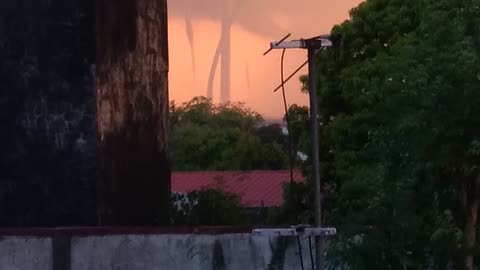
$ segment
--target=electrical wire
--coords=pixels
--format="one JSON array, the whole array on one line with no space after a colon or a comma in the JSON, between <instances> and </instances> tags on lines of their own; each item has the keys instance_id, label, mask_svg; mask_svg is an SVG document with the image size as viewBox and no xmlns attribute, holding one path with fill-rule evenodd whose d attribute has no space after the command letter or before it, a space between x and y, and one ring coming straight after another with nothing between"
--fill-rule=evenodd
<instances>
[{"instance_id":1,"label":"electrical wire","mask_svg":"<svg viewBox=\"0 0 480 270\"><path fill-rule=\"evenodd\" d=\"M297 240L298 244L299 254L301 269L303 270L305 269L304 266L302 252L301 243L300 236L297 236Z\"/></svg>"},{"instance_id":2,"label":"electrical wire","mask_svg":"<svg viewBox=\"0 0 480 270\"><path fill-rule=\"evenodd\" d=\"M289 191L290 195L290 200L294 200L293 199L292 185L294 180L293 177L293 171L295 160L293 154L293 146L291 129L289 113L288 112L288 106L286 97L286 93L284 83L284 60L286 51L285 47L282 51L281 60L281 65L280 69L282 85L281 85L285 114L285 118L287 127L288 135L288 146L290 166L290 187ZM300 262L301 269L304 270L304 265L303 258L302 254L301 241L299 236L297 236L298 245Z\"/></svg>"},{"instance_id":3,"label":"electrical wire","mask_svg":"<svg viewBox=\"0 0 480 270\"><path fill-rule=\"evenodd\" d=\"M286 80L284 78L284 61L286 49L283 47L281 58L281 64L280 71L281 83L278 87L274 89L274 93L275 92L280 89L282 90L282 94L285 112L285 118L287 127L288 135L288 147L290 163L290 183L293 184L293 169L294 165L293 148L293 144L291 135L291 131L290 118L288 112L288 107L286 98L285 83L288 81L298 72L306 65L308 64L308 60L298 67L293 73L288 76ZM308 239L310 260L311 264L311 269L315 270L315 265L313 257L312 244L311 238L309 235ZM303 256L302 255L301 241L299 236L297 236L298 245L300 261L301 269L304 270ZM290 34L286 35L278 44L290 36ZM290 195L290 199L292 199L292 187L289 191ZM271 48L265 52L264 55L268 54L272 50ZM315 56L320 50L315 51ZM319 36L315 38L321 38L324 36ZM336 60L335 54L334 56L335 60Z\"/></svg>"},{"instance_id":4,"label":"electrical wire","mask_svg":"<svg viewBox=\"0 0 480 270\"><path fill-rule=\"evenodd\" d=\"M276 92L283 87L285 86L283 85L289 81L289 80L293 78L295 74L296 74L304 67L308 64L308 60L303 63L294 71L278 86L272 91L275 92ZM321 51L321 49L318 49L315 53L315 55Z\"/></svg>"},{"instance_id":5,"label":"electrical wire","mask_svg":"<svg viewBox=\"0 0 480 270\"><path fill-rule=\"evenodd\" d=\"M313 256L312 247L312 243L310 235L308 238L309 246L310 259L311 263L311 269L314 270L315 270L315 266Z\"/></svg>"},{"instance_id":6,"label":"electrical wire","mask_svg":"<svg viewBox=\"0 0 480 270\"><path fill-rule=\"evenodd\" d=\"M288 111L288 106L286 97L285 84L290 79L302 68L309 62L307 61L294 71L285 82L284 75L284 62L286 50L285 47L282 51L281 60L280 73L281 81L281 85L274 90L275 93L279 88L282 90L282 96L284 105L286 125L287 125L288 139L288 146L290 165L290 184L293 185L293 172L294 164L295 160L293 156L293 146L290 119ZM308 240L309 246L309 252L311 265L311 269L315 270L315 262L314 264L312 245L311 237L309 236ZM301 243L300 236L297 236L298 247L299 251L300 265L302 270L305 270L304 265L302 253ZM289 193L291 201L293 198L292 188L290 187ZM264 55L268 53L270 51L266 51ZM319 50L314 53L316 54L321 50ZM288 35L283 39L285 39L290 35Z\"/></svg>"},{"instance_id":7,"label":"electrical wire","mask_svg":"<svg viewBox=\"0 0 480 270\"><path fill-rule=\"evenodd\" d=\"M280 85L273 90L273 92L275 92L282 88L286 82L287 82L297 73L305 66L308 64L308 60L301 65L293 72L283 81L282 81L281 85Z\"/></svg>"},{"instance_id":8,"label":"electrical wire","mask_svg":"<svg viewBox=\"0 0 480 270\"><path fill-rule=\"evenodd\" d=\"M295 160L293 156L293 146L291 130L290 119L288 112L288 108L285 88L283 82L282 85L282 94L284 106L286 123L287 127L288 137L288 143L289 159L290 165L289 163L290 175L290 199L294 199L292 197L292 185L294 181L293 176L293 169ZM284 80L284 60L286 51L285 47L282 51L281 60L281 65L280 70L281 76L281 82L285 81Z\"/></svg>"}]
</instances>

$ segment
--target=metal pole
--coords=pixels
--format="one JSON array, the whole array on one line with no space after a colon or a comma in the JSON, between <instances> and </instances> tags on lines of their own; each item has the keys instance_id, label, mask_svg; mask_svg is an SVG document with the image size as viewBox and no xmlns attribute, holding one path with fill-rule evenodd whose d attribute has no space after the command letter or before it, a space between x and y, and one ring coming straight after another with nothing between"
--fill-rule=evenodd
<instances>
[{"instance_id":1,"label":"metal pole","mask_svg":"<svg viewBox=\"0 0 480 270\"><path fill-rule=\"evenodd\" d=\"M310 103L310 116L312 148L312 180L314 184L314 217L315 227L321 227L322 225L321 219L322 215L321 210L320 176L319 167L319 153L318 136L317 105L318 107L315 80L315 64L314 59L316 47L309 46L308 49L308 84ZM319 237L315 237L316 268L318 270L324 270L324 240Z\"/></svg>"}]
</instances>

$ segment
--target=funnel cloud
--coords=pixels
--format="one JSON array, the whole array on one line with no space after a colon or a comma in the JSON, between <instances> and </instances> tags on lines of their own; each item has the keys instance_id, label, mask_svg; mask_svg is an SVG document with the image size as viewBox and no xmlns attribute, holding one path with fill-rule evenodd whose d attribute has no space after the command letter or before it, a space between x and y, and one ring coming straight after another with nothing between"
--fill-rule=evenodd
<instances>
[{"instance_id":1,"label":"funnel cloud","mask_svg":"<svg viewBox=\"0 0 480 270\"><path fill-rule=\"evenodd\" d=\"M206 94L208 98L213 99L213 84L219 60L221 65L220 98L220 102L224 103L230 101L231 81L230 79L231 75L231 28L234 21L234 16L240 6L241 1L236 0L208 1L184 0L182 1L174 2L171 13L175 16L177 14L175 8L184 8L186 32L190 47L193 67L195 72L194 36L192 24L192 18L202 18L204 14L208 18L220 20L221 26L221 34L215 54L212 61L208 82ZM216 8L202 9L206 4L215 5ZM200 1L202 5L198 5Z\"/></svg>"},{"instance_id":2,"label":"funnel cloud","mask_svg":"<svg viewBox=\"0 0 480 270\"><path fill-rule=\"evenodd\" d=\"M343 6L345 10L353 7L353 3L361 2L357 0L333 1L331 3L315 0L302 0L301 4L290 0L174 0L169 2L169 16L182 18L187 10L191 13L191 18L196 19L208 19L221 22L225 12L233 12L225 8L226 5L234 9L235 17L234 23L239 25L248 31L259 35L274 38L278 38L284 36L287 31L297 36L302 36L306 34L312 34L311 29L316 27L321 20L330 19L335 16L329 12L337 6Z\"/></svg>"},{"instance_id":3,"label":"funnel cloud","mask_svg":"<svg viewBox=\"0 0 480 270\"><path fill-rule=\"evenodd\" d=\"M191 13L190 9L187 9L185 13L185 28L190 48L190 50L192 61L192 66L194 78L196 75L196 68L195 59L194 40L194 36L192 22Z\"/></svg>"},{"instance_id":4,"label":"funnel cloud","mask_svg":"<svg viewBox=\"0 0 480 270\"><path fill-rule=\"evenodd\" d=\"M288 0L171 0L169 4L169 17L185 19L185 33L188 39L192 61L192 66L195 78L196 59L194 45L194 21L199 20L207 20L214 21L219 23L220 36L210 66L206 88L206 97L213 99L214 93L214 83L218 68L220 72L220 102L230 101L231 93L231 58L233 54L231 46L231 26L236 25L253 34L273 40L280 38L287 33L292 33L293 38L305 37L320 34L319 23L327 21L338 23L337 16L333 11L340 9L348 10L360 0L350 0L326 2L315 0L302 0L301 4ZM250 76L247 66L245 71L248 86L250 84Z\"/></svg>"}]
</instances>

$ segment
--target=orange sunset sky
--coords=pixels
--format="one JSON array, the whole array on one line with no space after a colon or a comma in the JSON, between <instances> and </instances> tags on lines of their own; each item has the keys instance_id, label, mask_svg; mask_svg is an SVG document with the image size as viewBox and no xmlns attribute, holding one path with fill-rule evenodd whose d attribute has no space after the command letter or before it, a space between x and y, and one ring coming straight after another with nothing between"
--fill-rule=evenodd
<instances>
[{"instance_id":1,"label":"orange sunset sky","mask_svg":"<svg viewBox=\"0 0 480 270\"><path fill-rule=\"evenodd\" d=\"M269 46L270 41L278 40L288 33L292 34L291 38L306 38L329 32L332 26L347 19L349 10L359 4L360 0L300 0L296 1L280 0L169 0L169 52L170 56L169 87L170 100L180 103L190 100L194 96L206 96L207 81L213 56L220 36L220 11L217 1L240 1L235 21L231 29L231 100L245 102L247 106L262 114L266 118L281 118L283 114L283 106L281 92L273 93L273 89L280 83L280 51L273 51L267 56L261 55ZM299 76L308 70L304 69L286 85L288 104L308 104L308 96L300 92ZM306 60L306 51L294 49L287 51L285 62L285 77ZM185 27L185 12L191 15L193 29L196 73L193 72L192 57ZM217 103L219 99L220 65L216 71L213 100Z\"/></svg>"}]
</instances>

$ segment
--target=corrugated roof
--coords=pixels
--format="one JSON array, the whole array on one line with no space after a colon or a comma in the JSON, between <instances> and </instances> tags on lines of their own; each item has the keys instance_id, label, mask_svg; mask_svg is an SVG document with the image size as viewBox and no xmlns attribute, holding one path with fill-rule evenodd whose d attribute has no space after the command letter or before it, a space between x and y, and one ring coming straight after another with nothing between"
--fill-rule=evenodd
<instances>
[{"instance_id":1,"label":"corrugated roof","mask_svg":"<svg viewBox=\"0 0 480 270\"><path fill-rule=\"evenodd\" d=\"M265 207L280 206L283 201L283 183L290 181L290 170L281 170L277 171L213 171L191 172L172 172L172 192L179 193L185 193L206 188L219 188L224 191L236 194L240 196L242 204L247 207ZM300 171L294 170L294 181L297 182L303 181L303 177Z\"/></svg>"}]
</instances>

